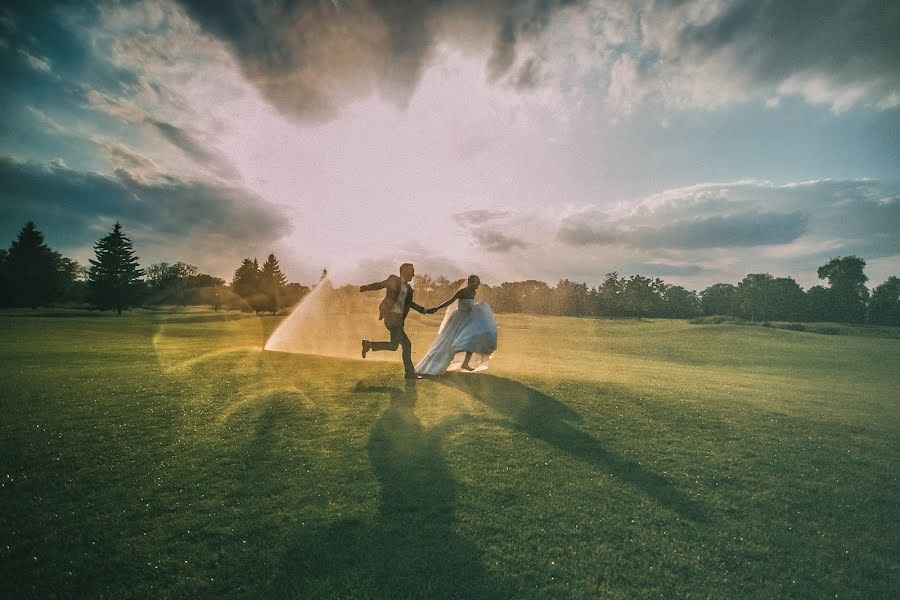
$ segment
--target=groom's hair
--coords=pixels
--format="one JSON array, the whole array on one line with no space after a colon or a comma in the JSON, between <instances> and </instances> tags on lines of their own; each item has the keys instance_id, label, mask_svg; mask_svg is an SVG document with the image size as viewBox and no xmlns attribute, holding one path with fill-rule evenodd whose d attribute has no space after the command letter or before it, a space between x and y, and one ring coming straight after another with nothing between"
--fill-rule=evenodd
<instances>
[{"instance_id":1,"label":"groom's hair","mask_svg":"<svg viewBox=\"0 0 900 600\"><path fill-rule=\"evenodd\" d=\"M409 263L403 263L400 267L399 271L402 275L403 274L413 269L413 264Z\"/></svg>"}]
</instances>

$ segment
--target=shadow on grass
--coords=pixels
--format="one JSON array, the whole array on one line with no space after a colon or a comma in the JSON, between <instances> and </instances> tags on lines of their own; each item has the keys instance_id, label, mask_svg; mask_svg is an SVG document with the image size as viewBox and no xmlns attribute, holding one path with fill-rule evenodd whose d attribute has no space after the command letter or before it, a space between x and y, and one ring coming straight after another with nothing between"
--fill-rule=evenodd
<instances>
[{"instance_id":1,"label":"shadow on grass","mask_svg":"<svg viewBox=\"0 0 900 600\"><path fill-rule=\"evenodd\" d=\"M463 391L479 402L502 414L512 422L514 428L551 445L575 458L611 474L622 481L634 487L681 517L700 524L707 520L703 507L683 493L668 479L649 470L604 448L599 441L574 427L570 422L580 420L579 415L557 400L532 388L515 381L486 374L473 374L449 373L433 380L439 383L452 386Z\"/></svg>"},{"instance_id":2,"label":"shadow on grass","mask_svg":"<svg viewBox=\"0 0 900 600\"><path fill-rule=\"evenodd\" d=\"M500 582L493 579L483 566L477 549L458 534L455 523L457 487L441 451L441 443L450 424L428 429L423 427L414 413L417 395L415 382L408 382L404 388L356 386L356 393L388 393L390 405L373 427L368 446L370 460L381 490L378 512L373 521L347 520L338 522L304 535L287 554L280 572L264 596L269 597L345 598L468 598L511 597Z\"/></svg>"}]
</instances>

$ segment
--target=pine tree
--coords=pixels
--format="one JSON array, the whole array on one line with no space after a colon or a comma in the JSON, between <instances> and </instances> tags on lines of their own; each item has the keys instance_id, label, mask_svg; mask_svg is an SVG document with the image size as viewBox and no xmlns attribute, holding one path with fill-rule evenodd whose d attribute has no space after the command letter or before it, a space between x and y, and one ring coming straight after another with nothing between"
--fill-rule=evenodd
<instances>
[{"instance_id":1,"label":"pine tree","mask_svg":"<svg viewBox=\"0 0 900 600\"><path fill-rule=\"evenodd\" d=\"M91 265L88 270L88 286L90 301L100 309L114 308L120 316L123 309L127 309L139 300L143 282L141 278L145 272L138 267L138 257L135 256L131 240L123 233L121 224L116 222L111 233L100 239L94 246L96 258L89 261Z\"/></svg>"},{"instance_id":2,"label":"pine tree","mask_svg":"<svg viewBox=\"0 0 900 600\"><path fill-rule=\"evenodd\" d=\"M17 239L13 241L4 261L5 278L9 287L7 300L10 304L18 306L28 306L32 308L49 303L60 295L63 289L63 282L60 270L62 257L45 245L43 234L38 230L33 222L29 221L19 232Z\"/></svg>"},{"instance_id":3,"label":"pine tree","mask_svg":"<svg viewBox=\"0 0 900 600\"><path fill-rule=\"evenodd\" d=\"M276 257L271 252L262 267L260 274L260 290L265 297L264 309L269 311L274 315L280 306L283 295L284 288L287 283L287 279L282 272Z\"/></svg>"},{"instance_id":4,"label":"pine tree","mask_svg":"<svg viewBox=\"0 0 900 600\"><path fill-rule=\"evenodd\" d=\"M245 301L249 307L258 314L262 307L263 302L260 290L260 281L261 275L257 259L245 258L234 274L231 283L231 291L237 296Z\"/></svg>"}]
</instances>

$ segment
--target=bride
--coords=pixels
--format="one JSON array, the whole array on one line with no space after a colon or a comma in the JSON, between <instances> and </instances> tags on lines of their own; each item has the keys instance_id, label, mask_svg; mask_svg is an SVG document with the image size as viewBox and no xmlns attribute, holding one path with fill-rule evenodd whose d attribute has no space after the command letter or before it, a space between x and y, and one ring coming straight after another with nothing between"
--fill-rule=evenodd
<instances>
[{"instance_id":1,"label":"bride","mask_svg":"<svg viewBox=\"0 0 900 600\"><path fill-rule=\"evenodd\" d=\"M497 329L493 314L488 304L484 302L475 302L476 291L480 284L480 279L475 275L471 275L460 289L450 298L436 307L425 310L428 314L432 314L444 307L450 306L441 324L436 338L425 355L415 367L417 373L423 375L437 375L446 371L460 369L470 371L487 369L487 363L497 346ZM454 360L457 354L464 352L465 356L461 363Z\"/></svg>"}]
</instances>

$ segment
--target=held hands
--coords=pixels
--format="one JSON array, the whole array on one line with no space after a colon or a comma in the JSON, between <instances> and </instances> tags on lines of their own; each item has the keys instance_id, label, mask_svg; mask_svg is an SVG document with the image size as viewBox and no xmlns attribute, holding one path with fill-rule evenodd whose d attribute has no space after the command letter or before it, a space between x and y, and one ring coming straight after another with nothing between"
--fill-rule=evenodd
<instances>
[{"instance_id":1,"label":"held hands","mask_svg":"<svg viewBox=\"0 0 900 600\"><path fill-rule=\"evenodd\" d=\"M364 292L367 291L365 285L361 286L360 286L359 290L360 292Z\"/></svg>"},{"instance_id":2,"label":"held hands","mask_svg":"<svg viewBox=\"0 0 900 600\"><path fill-rule=\"evenodd\" d=\"M437 312L437 308L428 308L424 310L426 314L434 314Z\"/></svg>"}]
</instances>

